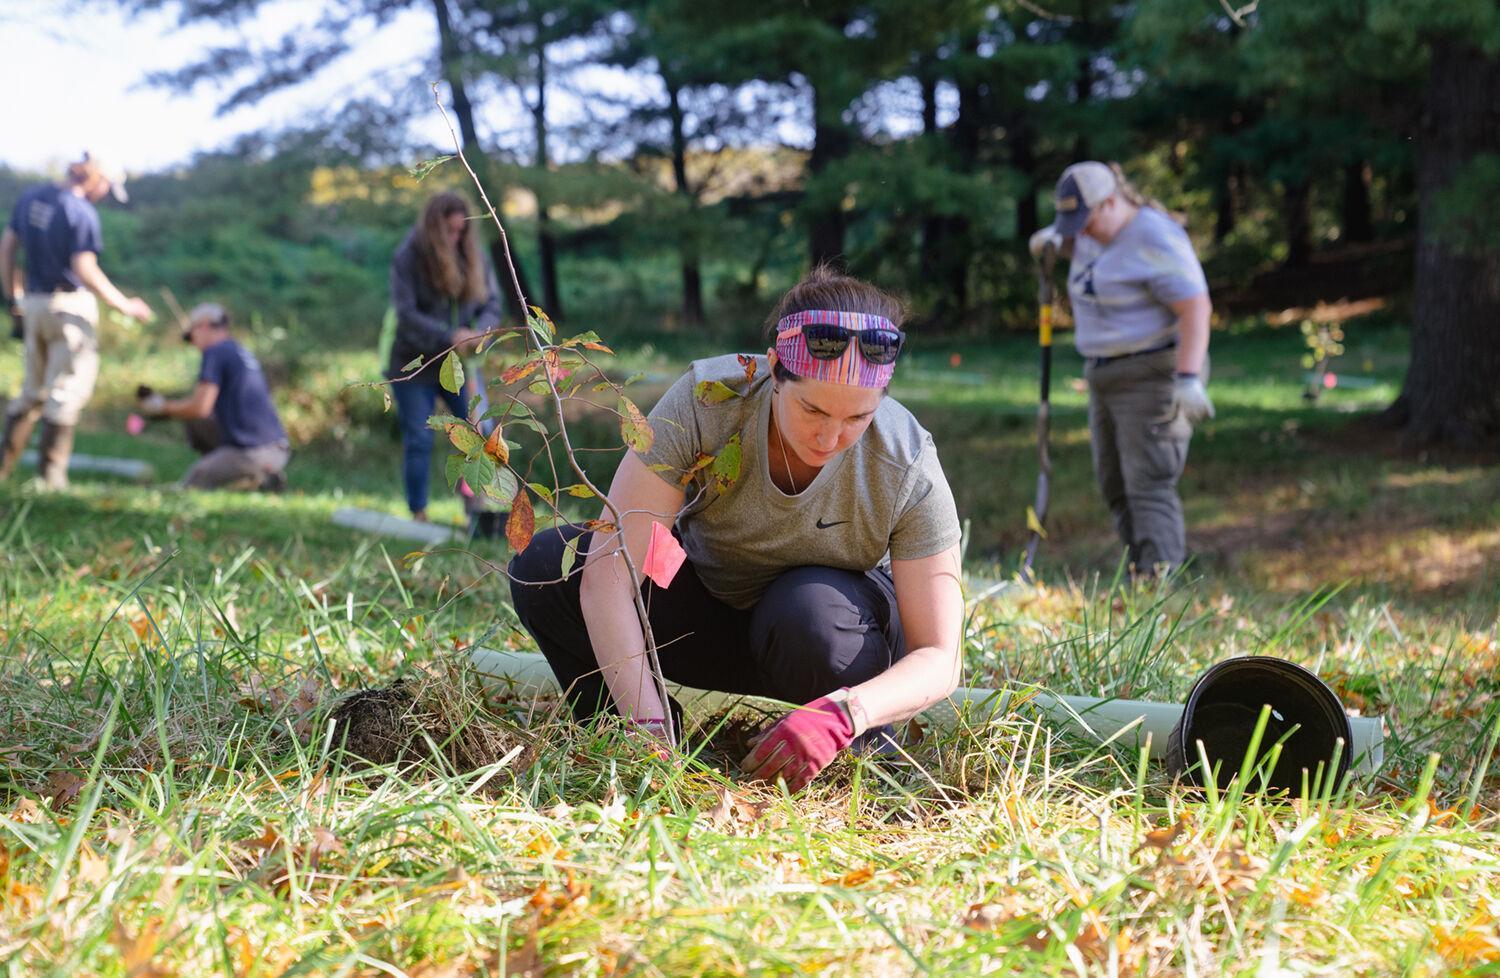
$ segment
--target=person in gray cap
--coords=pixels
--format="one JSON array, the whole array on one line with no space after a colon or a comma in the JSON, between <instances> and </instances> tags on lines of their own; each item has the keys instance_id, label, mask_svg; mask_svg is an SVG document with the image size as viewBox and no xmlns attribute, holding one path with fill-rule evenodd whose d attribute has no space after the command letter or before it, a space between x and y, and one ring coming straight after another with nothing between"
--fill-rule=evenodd
<instances>
[{"instance_id":1,"label":"person in gray cap","mask_svg":"<svg viewBox=\"0 0 1500 978\"><path fill-rule=\"evenodd\" d=\"M154 315L142 298L123 295L98 265L103 240L95 204L108 195L127 202L124 173L85 154L83 159L68 166L66 183L34 185L22 193L0 238L0 293L7 297L11 319L23 323L23 379L21 392L8 404L0 449L0 480L10 476L38 420L42 420L39 477L47 488L66 488L75 428L82 410L92 395L99 370L97 331L100 300L125 315L149 322ZM24 251L26 258L24 295L16 301L17 254Z\"/></svg>"},{"instance_id":2,"label":"person in gray cap","mask_svg":"<svg viewBox=\"0 0 1500 978\"><path fill-rule=\"evenodd\" d=\"M183 488L209 489L222 488L280 491L286 487L284 471L290 459L289 441L273 404L261 366L254 355L232 337L229 313L218 303L202 303L192 310L183 329L183 338L202 352L202 363L193 393L182 399L169 399L145 387L138 389L138 402L142 413L155 418L173 417L189 423L189 441L206 454L188 470L182 481ZM216 424L218 435L204 436L202 423L211 418Z\"/></svg>"},{"instance_id":3,"label":"person in gray cap","mask_svg":"<svg viewBox=\"0 0 1500 978\"><path fill-rule=\"evenodd\" d=\"M1144 199L1129 183L1118 165L1090 161L1072 164L1063 173L1055 190L1056 216L1053 224L1036 232L1029 241L1032 254L1039 257L1049 245L1070 260L1068 290L1075 326L1075 344L1084 358L1089 392L1089 422L1095 474L1135 574L1163 573L1181 565L1187 558L1185 524L1177 484L1185 464L1193 427L1215 413L1205 388L1211 305L1204 273L1186 231L1157 203Z\"/></svg>"}]
</instances>

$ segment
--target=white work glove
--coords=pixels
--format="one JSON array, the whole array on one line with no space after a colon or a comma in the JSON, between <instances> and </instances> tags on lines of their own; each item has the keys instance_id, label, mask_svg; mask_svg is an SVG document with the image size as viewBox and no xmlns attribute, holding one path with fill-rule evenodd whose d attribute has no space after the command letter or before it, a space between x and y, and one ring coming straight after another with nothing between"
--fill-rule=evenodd
<instances>
[{"instance_id":1,"label":"white work glove","mask_svg":"<svg viewBox=\"0 0 1500 978\"><path fill-rule=\"evenodd\" d=\"M1180 414L1192 423L1196 424L1207 418L1215 417L1215 409L1200 378L1195 374L1185 374L1179 373L1175 375L1172 397L1172 405L1175 414Z\"/></svg>"},{"instance_id":2,"label":"white work glove","mask_svg":"<svg viewBox=\"0 0 1500 978\"><path fill-rule=\"evenodd\" d=\"M1028 244L1030 253L1033 258L1040 258L1049 243L1060 252L1065 242L1064 238L1056 231L1054 227L1049 225L1033 233L1030 238Z\"/></svg>"},{"instance_id":3,"label":"white work glove","mask_svg":"<svg viewBox=\"0 0 1500 978\"><path fill-rule=\"evenodd\" d=\"M158 417L163 414L166 399L162 394L154 392L138 400L139 407L142 413L148 416Z\"/></svg>"}]
</instances>

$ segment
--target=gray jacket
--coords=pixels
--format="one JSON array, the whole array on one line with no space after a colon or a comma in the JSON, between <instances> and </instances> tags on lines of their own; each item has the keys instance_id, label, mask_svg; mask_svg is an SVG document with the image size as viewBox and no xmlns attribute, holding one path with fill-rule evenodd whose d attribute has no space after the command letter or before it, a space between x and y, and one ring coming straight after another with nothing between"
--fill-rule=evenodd
<instances>
[{"instance_id":1,"label":"gray jacket","mask_svg":"<svg viewBox=\"0 0 1500 978\"><path fill-rule=\"evenodd\" d=\"M497 280L487 257L483 262L487 279L486 297L480 302L460 302L440 293L425 279L415 246L413 229L393 254L390 272L390 301L397 318L396 334L386 372L388 378L402 377L404 366L420 354L426 357L426 364L412 380L422 383L437 384L438 366L441 355L453 342L451 334L462 326L481 333L499 327L502 316Z\"/></svg>"}]
</instances>

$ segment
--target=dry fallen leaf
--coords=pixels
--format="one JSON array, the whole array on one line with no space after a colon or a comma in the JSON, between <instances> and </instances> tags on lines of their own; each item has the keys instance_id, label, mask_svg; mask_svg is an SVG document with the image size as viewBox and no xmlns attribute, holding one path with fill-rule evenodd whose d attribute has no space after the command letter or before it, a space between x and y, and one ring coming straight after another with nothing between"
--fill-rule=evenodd
<instances>
[{"instance_id":1,"label":"dry fallen leaf","mask_svg":"<svg viewBox=\"0 0 1500 978\"><path fill-rule=\"evenodd\" d=\"M1011 903L975 903L970 906L964 920L964 927L974 930L995 932L1010 924L1015 924L1018 932L1024 934L1019 941L1020 945L1034 951L1044 951L1049 943L1050 934L1045 924L1030 914L1018 912Z\"/></svg>"},{"instance_id":2,"label":"dry fallen leaf","mask_svg":"<svg viewBox=\"0 0 1500 978\"><path fill-rule=\"evenodd\" d=\"M72 803L87 783L72 771L56 771L51 774L44 788L44 792L51 801L53 810L58 810Z\"/></svg>"},{"instance_id":3,"label":"dry fallen leaf","mask_svg":"<svg viewBox=\"0 0 1500 978\"><path fill-rule=\"evenodd\" d=\"M734 821L735 800L732 793L728 787L721 787L719 797L716 803L708 814L708 820L710 825L715 828L721 828L732 825Z\"/></svg>"},{"instance_id":4,"label":"dry fallen leaf","mask_svg":"<svg viewBox=\"0 0 1500 978\"><path fill-rule=\"evenodd\" d=\"M851 871L838 878L825 879L822 885L829 886L856 887L868 882L875 877L875 867L871 864Z\"/></svg>"},{"instance_id":5,"label":"dry fallen leaf","mask_svg":"<svg viewBox=\"0 0 1500 978\"><path fill-rule=\"evenodd\" d=\"M1164 851L1170 848L1178 838L1190 825L1187 815L1183 813L1172 825L1148 831L1143 840L1130 854L1132 856L1141 850L1148 847Z\"/></svg>"},{"instance_id":6,"label":"dry fallen leaf","mask_svg":"<svg viewBox=\"0 0 1500 978\"><path fill-rule=\"evenodd\" d=\"M256 848L268 850L276 848L280 843L281 837L277 830L269 824L265 824L261 837L242 843L250 848Z\"/></svg>"},{"instance_id":7,"label":"dry fallen leaf","mask_svg":"<svg viewBox=\"0 0 1500 978\"><path fill-rule=\"evenodd\" d=\"M623 821L627 815L627 808L624 802L620 801L618 793L612 786L601 803L601 821L605 823Z\"/></svg>"},{"instance_id":8,"label":"dry fallen leaf","mask_svg":"<svg viewBox=\"0 0 1500 978\"><path fill-rule=\"evenodd\" d=\"M77 882L97 887L108 879L108 860L94 852L85 842L79 848L78 857Z\"/></svg>"},{"instance_id":9,"label":"dry fallen leaf","mask_svg":"<svg viewBox=\"0 0 1500 978\"><path fill-rule=\"evenodd\" d=\"M40 821L42 817L40 806L31 798L22 798L17 804L10 816L11 820L23 824L34 824Z\"/></svg>"},{"instance_id":10,"label":"dry fallen leaf","mask_svg":"<svg viewBox=\"0 0 1500 978\"><path fill-rule=\"evenodd\" d=\"M139 933L133 935L117 917L110 940L120 952L122 966L126 978L175 978L176 972L161 966L156 960L156 955L160 923L156 921L148 922Z\"/></svg>"}]
</instances>

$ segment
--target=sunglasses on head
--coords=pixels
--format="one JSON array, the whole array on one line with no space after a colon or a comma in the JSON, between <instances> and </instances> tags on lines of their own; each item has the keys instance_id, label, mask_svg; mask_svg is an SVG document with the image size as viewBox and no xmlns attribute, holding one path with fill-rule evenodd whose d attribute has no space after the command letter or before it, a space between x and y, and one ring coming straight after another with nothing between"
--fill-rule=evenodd
<instances>
[{"instance_id":1,"label":"sunglasses on head","mask_svg":"<svg viewBox=\"0 0 1500 978\"><path fill-rule=\"evenodd\" d=\"M817 360L836 360L844 355L852 338L857 341L862 357L871 364L884 365L895 362L904 343L905 335L901 330L893 328L876 328L857 330L833 324L812 323L801 326L801 331L808 354Z\"/></svg>"}]
</instances>

